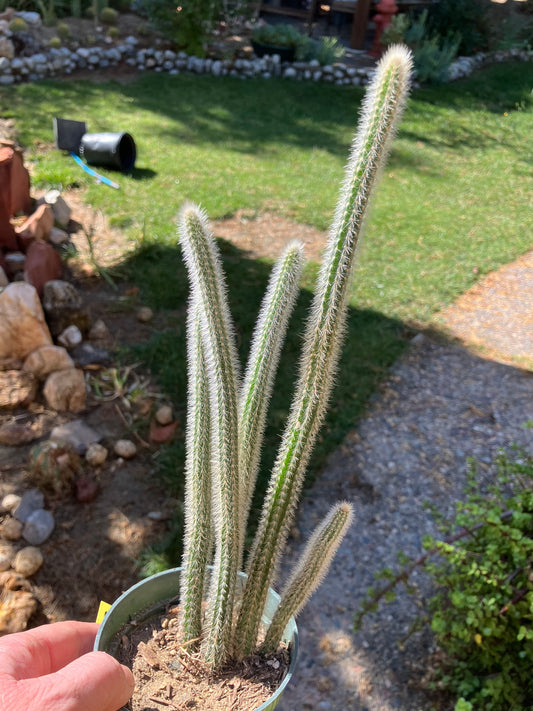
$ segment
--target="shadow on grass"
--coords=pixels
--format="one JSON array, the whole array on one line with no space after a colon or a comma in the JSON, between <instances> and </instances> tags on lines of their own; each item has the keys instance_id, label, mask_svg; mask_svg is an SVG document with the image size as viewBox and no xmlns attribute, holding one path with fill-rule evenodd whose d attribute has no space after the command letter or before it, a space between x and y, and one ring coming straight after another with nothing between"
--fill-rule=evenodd
<instances>
[{"instance_id":1,"label":"shadow on grass","mask_svg":"<svg viewBox=\"0 0 533 711\"><path fill-rule=\"evenodd\" d=\"M307 478L308 484L317 476L327 457L343 440L348 431L356 425L369 399L390 366L403 351L407 342L407 329L401 322L387 318L374 310L349 307L345 341L327 417L318 437ZM144 302L166 313L168 328L154 333L149 343L134 348L134 358L143 362L155 376L160 386L172 400L183 431L186 419L186 303L189 286L178 246L148 244L143 247L120 266L140 289ZM317 265L308 262L301 292L289 326L268 416L261 467L250 525L251 531L255 527L260 507L289 410L303 341L303 331L312 297L311 287ZM219 240L227 279L230 306L234 321L241 365L245 363L257 314L271 269L269 262L250 259L230 243ZM183 491L184 440L177 440L162 454L159 462L162 474L174 495L181 499ZM177 556L173 547L173 560Z\"/></svg>"}]
</instances>

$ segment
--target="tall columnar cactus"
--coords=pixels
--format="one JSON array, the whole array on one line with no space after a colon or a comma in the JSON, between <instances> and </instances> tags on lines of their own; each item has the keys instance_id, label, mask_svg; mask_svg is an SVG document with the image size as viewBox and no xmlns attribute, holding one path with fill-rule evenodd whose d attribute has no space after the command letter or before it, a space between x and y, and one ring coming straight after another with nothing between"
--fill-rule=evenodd
<instances>
[{"instance_id":1,"label":"tall columnar cactus","mask_svg":"<svg viewBox=\"0 0 533 711\"><path fill-rule=\"evenodd\" d=\"M363 104L359 128L353 144L308 323L298 385L264 504L262 516L247 564L247 582L239 605L234 604L237 571L241 559L247 515L256 475L266 410L283 337L295 297L301 260L301 246L291 245L275 267L260 314L242 387L239 380L234 341L219 256L202 210L187 204L180 215L180 237L191 282L191 314L189 324L189 381L191 409L187 440L187 509L187 522L182 589L182 633L188 638L202 637L202 649L206 661L216 668L230 656L241 657L257 650L263 609L294 514L313 444L325 413L342 339L351 271L370 193L380 169L385 163L390 142L404 106L409 86L411 59L407 48L392 47L381 61ZM289 617L297 612L321 580L351 520L351 505L345 503L335 506L312 537L284 592L280 608L262 643L262 650L275 649ZM209 530L209 518L213 521L215 556L207 603L207 621L200 634L201 619L200 604L204 585L202 572L209 534L202 537L199 526ZM210 484L212 488L211 511L204 492Z\"/></svg>"}]
</instances>

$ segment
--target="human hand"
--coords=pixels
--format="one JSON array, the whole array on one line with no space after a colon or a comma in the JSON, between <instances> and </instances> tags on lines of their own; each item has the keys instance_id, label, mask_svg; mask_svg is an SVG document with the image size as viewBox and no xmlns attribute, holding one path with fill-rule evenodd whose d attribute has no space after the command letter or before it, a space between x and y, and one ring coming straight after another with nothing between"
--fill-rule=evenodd
<instances>
[{"instance_id":1,"label":"human hand","mask_svg":"<svg viewBox=\"0 0 533 711\"><path fill-rule=\"evenodd\" d=\"M68 621L43 626L23 632L0 637L0 709L12 711L116 711L127 702L133 692L134 683L131 671L105 652L91 652L98 627L97 623L88 623Z\"/></svg>"}]
</instances>

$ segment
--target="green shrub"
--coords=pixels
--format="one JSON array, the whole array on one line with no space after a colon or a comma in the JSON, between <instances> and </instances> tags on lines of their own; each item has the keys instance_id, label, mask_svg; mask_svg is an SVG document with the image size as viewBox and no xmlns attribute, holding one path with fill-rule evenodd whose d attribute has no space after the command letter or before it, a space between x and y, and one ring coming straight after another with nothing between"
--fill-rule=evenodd
<instances>
[{"instance_id":1,"label":"green shrub","mask_svg":"<svg viewBox=\"0 0 533 711\"><path fill-rule=\"evenodd\" d=\"M456 695L473 704L473 708L488 710L504 709L517 710L526 708L533 697L533 544L533 459L525 455L514 460L500 456L498 478L488 495L482 495L476 488L475 469L472 470L470 493L465 503L458 505L454 527L458 526L471 534L453 543L428 541L426 546L438 548L438 557L425 567L439 586L439 591L429 602L432 629L447 659L440 674L442 684Z\"/></svg>"},{"instance_id":2,"label":"green shrub","mask_svg":"<svg viewBox=\"0 0 533 711\"><path fill-rule=\"evenodd\" d=\"M57 49L61 47L61 40L59 37L55 36L56 37L52 37L49 41L48 44L50 48Z\"/></svg>"},{"instance_id":3,"label":"green shrub","mask_svg":"<svg viewBox=\"0 0 533 711\"><path fill-rule=\"evenodd\" d=\"M470 55L479 50L485 50L489 47L490 33L489 11L491 3L484 0L441 0L430 7L427 20L429 34L435 34L445 40L460 34L460 40L458 51L460 55Z\"/></svg>"},{"instance_id":4,"label":"green shrub","mask_svg":"<svg viewBox=\"0 0 533 711\"><path fill-rule=\"evenodd\" d=\"M170 0L141 0L134 6L137 12L148 19L157 30L176 43L179 48L191 54L199 56L205 56L207 42L215 24L221 16L222 8L222 0L199 0L184 2L178 5Z\"/></svg>"},{"instance_id":5,"label":"green shrub","mask_svg":"<svg viewBox=\"0 0 533 711\"><path fill-rule=\"evenodd\" d=\"M336 37L324 36L318 41L315 56L321 66L329 65L342 60L345 54L345 48Z\"/></svg>"},{"instance_id":6,"label":"green shrub","mask_svg":"<svg viewBox=\"0 0 533 711\"><path fill-rule=\"evenodd\" d=\"M309 46L308 42L309 38L298 30L294 25L286 24L266 24L255 28L252 33L252 41L262 44L280 47L292 48L296 50L301 47L303 48Z\"/></svg>"},{"instance_id":7,"label":"green shrub","mask_svg":"<svg viewBox=\"0 0 533 711\"><path fill-rule=\"evenodd\" d=\"M110 26L107 35L113 39L116 39L119 35L119 31L117 27L115 26Z\"/></svg>"},{"instance_id":8,"label":"green shrub","mask_svg":"<svg viewBox=\"0 0 533 711\"><path fill-rule=\"evenodd\" d=\"M440 666L435 673L435 685L453 694L457 700L455 711L523 711L533 697L533 554L533 456L518 452L514 457L501 455L497 461L498 471L495 482L485 494L478 487L475 464L470 467L467 499L457 504L455 518L451 524L440 522L444 540L427 537L423 544L428 552L396 574L387 569L379 576L390 581L378 591L371 590L356 619L356 629L365 614L375 610L381 599L393 599L396 586L401 582L407 583L414 568L423 567L437 585L437 592L427 602L430 625L441 651Z\"/></svg>"},{"instance_id":9,"label":"green shrub","mask_svg":"<svg viewBox=\"0 0 533 711\"><path fill-rule=\"evenodd\" d=\"M100 13L100 21L105 25L113 26L117 24L118 19L118 15L117 11L110 7L104 7Z\"/></svg>"},{"instance_id":10,"label":"green shrub","mask_svg":"<svg viewBox=\"0 0 533 711\"><path fill-rule=\"evenodd\" d=\"M25 20L21 17L14 17L9 24L9 30L14 34L22 32L27 31L28 26Z\"/></svg>"},{"instance_id":11,"label":"green shrub","mask_svg":"<svg viewBox=\"0 0 533 711\"><path fill-rule=\"evenodd\" d=\"M418 79L424 83L441 83L447 81L449 68L457 54L460 42L460 35L453 36L449 34L445 37L440 36L431 30L428 25L428 11L424 10L411 19L406 15L400 15L394 18L392 23L384 32L381 39L381 43L386 46L393 43L403 42L409 46L413 51L415 67Z\"/></svg>"}]
</instances>

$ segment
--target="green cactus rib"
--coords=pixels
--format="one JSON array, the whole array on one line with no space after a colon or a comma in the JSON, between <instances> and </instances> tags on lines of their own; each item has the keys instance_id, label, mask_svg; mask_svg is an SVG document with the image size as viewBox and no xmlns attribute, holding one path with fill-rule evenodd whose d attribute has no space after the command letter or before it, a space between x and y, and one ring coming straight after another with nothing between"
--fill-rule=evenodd
<instances>
[{"instance_id":1,"label":"green cactus rib","mask_svg":"<svg viewBox=\"0 0 533 711\"><path fill-rule=\"evenodd\" d=\"M303 262L303 245L297 241L289 245L274 267L260 311L252 340L251 350L245 373L239 408L239 463L242 499L241 504L242 527L241 558L245 527L258 469L267 408L270 400L276 370L289 319L297 297Z\"/></svg>"},{"instance_id":2,"label":"green cactus rib","mask_svg":"<svg viewBox=\"0 0 533 711\"><path fill-rule=\"evenodd\" d=\"M260 648L261 652L267 654L276 651L282 638L283 633L291 617L297 615L320 584L327 572L334 556L353 518L353 506L345 501L334 506L315 530L310 538L281 595L281 600Z\"/></svg>"},{"instance_id":3,"label":"green cactus rib","mask_svg":"<svg viewBox=\"0 0 533 711\"><path fill-rule=\"evenodd\" d=\"M301 488L304 475L318 429L324 416L338 357L341 337L344 329L346 296L355 253L368 200L379 169L385 161L390 140L404 105L408 89L411 59L407 49L395 47L388 51L380 62L363 107L359 129L353 143L345 180L331 230L328 248L320 273L307 329L299 383L278 456L274 467L261 518L247 568L248 577L234 634L234 646L238 656L248 655L254 650L268 589L275 573L280 552L284 546Z\"/></svg>"},{"instance_id":4,"label":"green cactus rib","mask_svg":"<svg viewBox=\"0 0 533 711\"><path fill-rule=\"evenodd\" d=\"M184 551L182 559L182 570L180 578L180 629L182 641L199 640L187 648L191 651L198 650L202 629L202 613L201 608L204 591L205 574L212 542L211 510L210 429L209 397L204 354L201 337L201 326L198 306L192 298L189 307L187 326L188 369L188 417L186 434L185 491L185 520Z\"/></svg>"},{"instance_id":5,"label":"green cactus rib","mask_svg":"<svg viewBox=\"0 0 533 711\"><path fill-rule=\"evenodd\" d=\"M186 204L180 214L180 235L184 258L190 278L193 297L198 305L207 373L211 419L211 462L215 543L214 567L208 597L206 630L202 644L203 655L206 663L218 668L224 661L229 649L238 561L240 495L239 490L237 397L237 360L218 249L209 229L205 213L194 205Z\"/></svg>"}]
</instances>

